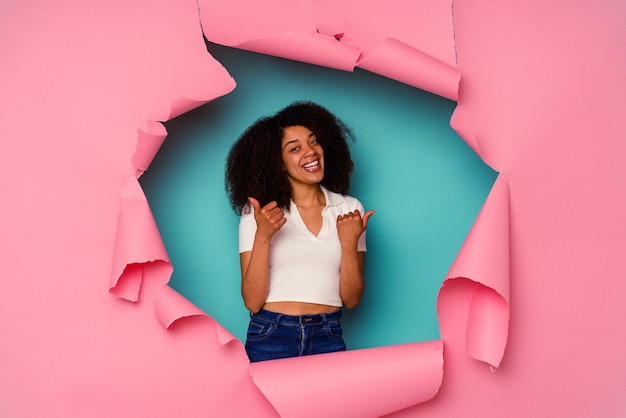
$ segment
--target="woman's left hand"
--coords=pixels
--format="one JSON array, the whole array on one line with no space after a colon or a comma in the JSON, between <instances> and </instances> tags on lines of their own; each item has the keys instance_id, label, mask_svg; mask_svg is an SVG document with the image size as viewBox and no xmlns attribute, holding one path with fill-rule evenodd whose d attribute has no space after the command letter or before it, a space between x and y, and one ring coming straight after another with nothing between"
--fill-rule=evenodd
<instances>
[{"instance_id":1,"label":"woman's left hand","mask_svg":"<svg viewBox=\"0 0 626 418\"><path fill-rule=\"evenodd\" d=\"M351 247L356 248L357 243L359 238L366 229L369 219L375 212L374 210L367 211L362 217L358 209L353 212L337 216L337 226L338 236L342 247Z\"/></svg>"}]
</instances>

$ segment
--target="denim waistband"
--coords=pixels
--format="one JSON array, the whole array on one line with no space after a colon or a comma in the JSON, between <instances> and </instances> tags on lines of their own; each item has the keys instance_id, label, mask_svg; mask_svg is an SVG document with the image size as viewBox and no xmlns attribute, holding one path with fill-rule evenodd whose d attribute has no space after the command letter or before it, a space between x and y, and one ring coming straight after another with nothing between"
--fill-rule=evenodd
<instances>
[{"instance_id":1,"label":"denim waistband","mask_svg":"<svg viewBox=\"0 0 626 418\"><path fill-rule=\"evenodd\" d=\"M328 313L301 315L288 315L262 309L257 314L251 314L251 317L262 319L275 325L298 326L305 326L324 325L329 322L334 321L339 321L341 314L341 308L337 309L339 310Z\"/></svg>"}]
</instances>

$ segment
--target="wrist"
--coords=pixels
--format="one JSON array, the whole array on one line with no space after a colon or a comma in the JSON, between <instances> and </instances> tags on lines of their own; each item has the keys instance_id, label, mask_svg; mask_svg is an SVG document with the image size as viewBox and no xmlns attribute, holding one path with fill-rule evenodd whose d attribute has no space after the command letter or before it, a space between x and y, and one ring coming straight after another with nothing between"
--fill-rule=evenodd
<instances>
[{"instance_id":1,"label":"wrist","mask_svg":"<svg viewBox=\"0 0 626 418\"><path fill-rule=\"evenodd\" d=\"M358 247L358 241L354 240L356 241L344 242L342 242L341 245L342 250L345 251L352 251L356 252Z\"/></svg>"},{"instance_id":2,"label":"wrist","mask_svg":"<svg viewBox=\"0 0 626 418\"><path fill-rule=\"evenodd\" d=\"M255 235L254 241L259 244L268 244L271 240L271 236L267 236L260 234L258 232Z\"/></svg>"}]
</instances>

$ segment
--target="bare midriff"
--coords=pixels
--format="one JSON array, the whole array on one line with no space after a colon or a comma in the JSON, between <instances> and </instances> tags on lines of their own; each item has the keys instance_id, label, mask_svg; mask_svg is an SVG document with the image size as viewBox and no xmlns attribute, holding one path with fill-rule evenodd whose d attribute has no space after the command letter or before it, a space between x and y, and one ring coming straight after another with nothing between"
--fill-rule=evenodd
<instances>
[{"instance_id":1,"label":"bare midriff","mask_svg":"<svg viewBox=\"0 0 626 418\"><path fill-rule=\"evenodd\" d=\"M327 305L303 302L297 302L287 301L285 302L269 302L264 304L263 309L274 312L282 313L288 315L305 315L327 313L333 312L339 310L341 307Z\"/></svg>"}]
</instances>

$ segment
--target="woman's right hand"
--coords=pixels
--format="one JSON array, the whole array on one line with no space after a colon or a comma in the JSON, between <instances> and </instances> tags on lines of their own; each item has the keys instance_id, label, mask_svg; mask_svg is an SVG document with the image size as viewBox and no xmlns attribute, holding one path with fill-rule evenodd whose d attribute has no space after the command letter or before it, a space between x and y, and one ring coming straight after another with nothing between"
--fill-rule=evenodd
<instances>
[{"instance_id":1,"label":"woman's right hand","mask_svg":"<svg viewBox=\"0 0 626 418\"><path fill-rule=\"evenodd\" d=\"M278 206L276 202L271 202L262 207L255 198L249 197L249 201L254 209L254 215L257 226L252 250L240 254L242 277L242 294L246 308L254 313L258 312L264 305L269 291L269 269L270 247L271 239L276 232L287 222L283 212Z\"/></svg>"},{"instance_id":2,"label":"woman's right hand","mask_svg":"<svg viewBox=\"0 0 626 418\"><path fill-rule=\"evenodd\" d=\"M282 210L280 209L275 201L270 202L261 208L259 201L254 198L250 197L248 198L254 209L254 215L257 226L257 231L256 233L258 237L269 241L275 233L286 223L286 219Z\"/></svg>"}]
</instances>

